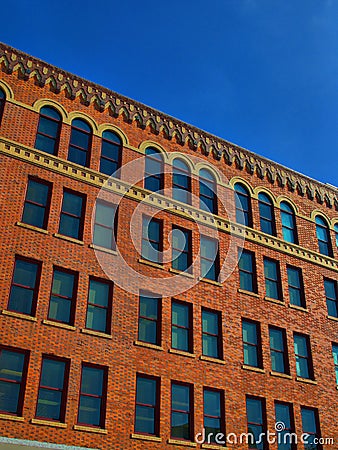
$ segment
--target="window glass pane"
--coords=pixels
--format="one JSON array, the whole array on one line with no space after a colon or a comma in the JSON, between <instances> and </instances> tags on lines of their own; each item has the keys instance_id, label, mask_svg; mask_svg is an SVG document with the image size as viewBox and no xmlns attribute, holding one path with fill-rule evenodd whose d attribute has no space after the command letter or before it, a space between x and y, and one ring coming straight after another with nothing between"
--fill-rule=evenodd
<instances>
[{"instance_id":1,"label":"window glass pane","mask_svg":"<svg viewBox=\"0 0 338 450\"><path fill-rule=\"evenodd\" d=\"M204 334L203 333L203 338L202 342L203 346L203 355L215 358L219 358L218 344L218 340L217 336L212 336Z\"/></svg>"},{"instance_id":2,"label":"window glass pane","mask_svg":"<svg viewBox=\"0 0 338 450\"><path fill-rule=\"evenodd\" d=\"M15 266L14 277L13 279L14 283L26 286L27 287L34 288L36 280L37 272L38 268L38 264L33 263L22 260L17 260Z\"/></svg>"},{"instance_id":3,"label":"window glass pane","mask_svg":"<svg viewBox=\"0 0 338 450\"><path fill-rule=\"evenodd\" d=\"M284 349L283 338L283 334L281 330L273 329L271 327L270 332L270 345L272 349L283 351Z\"/></svg>"},{"instance_id":4,"label":"window glass pane","mask_svg":"<svg viewBox=\"0 0 338 450\"><path fill-rule=\"evenodd\" d=\"M205 332L217 335L218 333L218 314L210 311L204 310L202 313L202 324L203 332Z\"/></svg>"},{"instance_id":5,"label":"window glass pane","mask_svg":"<svg viewBox=\"0 0 338 450\"><path fill-rule=\"evenodd\" d=\"M244 290L253 292L254 291L253 276L251 273L241 272L240 275L240 288Z\"/></svg>"},{"instance_id":6,"label":"window glass pane","mask_svg":"<svg viewBox=\"0 0 338 450\"><path fill-rule=\"evenodd\" d=\"M80 398L78 422L90 425L96 426L100 426L101 418L101 398L91 397L85 396L81 396Z\"/></svg>"},{"instance_id":7,"label":"window glass pane","mask_svg":"<svg viewBox=\"0 0 338 450\"><path fill-rule=\"evenodd\" d=\"M336 299L336 295L335 284L333 281L329 280L324 280L324 284L326 296L331 299Z\"/></svg>"},{"instance_id":8,"label":"window glass pane","mask_svg":"<svg viewBox=\"0 0 338 450\"><path fill-rule=\"evenodd\" d=\"M219 392L210 390L204 390L204 414L212 416L216 416L220 417L221 415L220 394Z\"/></svg>"},{"instance_id":9,"label":"window glass pane","mask_svg":"<svg viewBox=\"0 0 338 450\"><path fill-rule=\"evenodd\" d=\"M308 356L307 345L307 341L305 337L303 336L295 335L294 337L294 341L295 353L300 356L306 357Z\"/></svg>"},{"instance_id":10,"label":"window glass pane","mask_svg":"<svg viewBox=\"0 0 338 450\"><path fill-rule=\"evenodd\" d=\"M54 273L52 289L52 293L54 294L58 294L64 297L72 298L73 293L74 279L74 275L72 274L61 271L55 270Z\"/></svg>"},{"instance_id":11,"label":"window glass pane","mask_svg":"<svg viewBox=\"0 0 338 450\"><path fill-rule=\"evenodd\" d=\"M87 162L87 151L83 151L78 149L78 148L71 146L69 147L68 160L70 161L83 166L86 166Z\"/></svg>"},{"instance_id":12,"label":"window glass pane","mask_svg":"<svg viewBox=\"0 0 338 450\"><path fill-rule=\"evenodd\" d=\"M215 258L217 247L216 241L205 237L201 236L200 244L200 248L201 256L212 260Z\"/></svg>"},{"instance_id":13,"label":"window glass pane","mask_svg":"<svg viewBox=\"0 0 338 450\"><path fill-rule=\"evenodd\" d=\"M261 401L256 399L247 398L246 406L247 408L247 416L248 422L259 423L263 423L262 406Z\"/></svg>"},{"instance_id":14,"label":"window glass pane","mask_svg":"<svg viewBox=\"0 0 338 450\"><path fill-rule=\"evenodd\" d=\"M315 414L314 410L304 408L301 409L302 420L303 432L314 433L318 432L317 431Z\"/></svg>"},{"instance_id":15,"label":"window glass pane","mask_svg":"<svg viewBox=\"0 0 338 450\"><path fill-rule=\"evenodd\" d=\"M36 413L37 417L41 417L56 420L60 420L61 404L62 396L62 392L58 391L48 390L50 389L39 388L39 395L37 405L37 411Z\"/></svg>"},{"instance_id":16,"label":"window glass pane","mask_svg":"<svg viewBox=\"0 0 338 450\"><path fill-rule=\"evenodd\" d=\"M55 138L57 135L59 127L59 123L53 120L44 117L40 117L38 131L40 133L45 134L51 137Z\"/></svg>"},{"instance_id":17,"label":"window glass pane","mask_svg":"<svg viewBox=\"0 0 338 450\"><path fill-rule=\"evenodd\" d=\"M104 370L93 367L84 366L82 374L81 393L94 395L101 396L103 389L103 384Z\"/></svg>"},{"instance_id":18,"label":"window glass pane","mask_svg":"<svg viewBox=\"0 0 338 450\"><path fill-rule=\"evenodd\" d=\"M258 367L258 360L257 347L250 345L249 345L245 343L243 348L244 352L244 363L245 365L249 365L254 367Z\"/></svg>"},{"instance_id":19,"label":"window glass pane","mask_svg":"<svg viewBox=\"0 0 338 450\"><path fill-rule=\"evenodd\" d=\"M175 412L171 414L173 415L172 416L171 435L176 438L180 438L183 439L188 440L190 439L189 420L189 415L187 414Z\"/></svg>"},{"instance_id":20,"label":"window glass pane","mask_svg":"<svg viewBox=\"0 0 338 450\"><path fill-rule=\"evenodd\" d=\"M69 213L74 215L78 217L80 217L82 212L83 200L82 196L77 195L69 192L64 192L64 194L62 206L62 212Z\"/></svg>"},{"instance_id":21,"label":"window glass pane","mask_svg":"<svg viewBox=\"0 0 338 450\"><path fill-rule=\"evenodd\" d=\"M16 414L18 413L20 386L19 384L10 383L2 381L0 381L0 410L6 412Z\"/></svg>"},{"instance_id":22,"label":"window glass pane","mask_svg":"<svg viewBox=\"0 0 338 450\"><path fill-rule=\"evenodd\" d=\"M9 309L13 311L19 312L25 314L32 314L32 308L34 292L31 290L16 286L12 286L11 291L9 305Z\"/></svg>"},{"instance_id":23,"label":"window glass pane","mask_svg":"<svg viewBox=\"0 0 338 450\"><path fill-rule=\"evenodd\" d=\"M172 348L184 351L189 351L189 333L187 329L179 328L178 328L174 326L172 328Z\"/></svg>"},{"instance_id":24,"label":"window glass pane","mask_svg":"<svg viewBox=\"0 0 338 450\"><path fill-rule=\"evenodd\" d=\"M299 270L295 269L289 267L288 269L287 267L288 281L289 285L300 288L301 285L300 280L300 275Z\"/></svg>"},{"instance_id":25,"label":"window glass pane","mask_svg":"<svg viewBox=\"0 0 338 450\"><path fill-rule=\"evenodd\" d=\"M136 399L137 403L145 404L150 405L155 405L156 401L156 380L148 378L140 377L138 377L137 382L137 394Z\"/></svg>"},{"instance_id":26,"label":"window glass pane","mask_svg":"<svg viewBox=\"0 0 338 450\"><path fill-rule=\"evenodd\" d=\"M2 349L0 357L0 378L13 381L20 382L22 378L24 362L25 358L24 354Z\"/></svg>"},{"instance_id":27,"label":"window glass pane","mask_svg":"<svg viewBox=\"0 0 338 450\"><path fill-rule=\"evenodd\" d=\"M157 319L158 315L158 300L159 299L150 297L140 296L140 315L151 319Z\"/></svg>"},{"instance_id":28,"label":"window glass pane","mask_svg":"<svg viewBox=\"0 0 338 450\"><path fill-rule=\"evenodd\" d=\"M115 206L104 204L106 203L101 203L97 202L96 205L95 222L108 227L113 228L114 224L115 210L116 210Z\"/></svg>"},{"instance_id":29,"label":"window glass pane","mask_svg":"<svg viewBox=\"0 0 338 450\"><path fill-rule=\"evenodd\" d=\"M154 408L153 408L137 405L136 408L135 427L135 431L138 432L149 434L155 434L155 412Z\"/></svg>"},{"instance_id":30,"label":"window glass pane","mask_svg":"<svg viewBox=\"0 0 338 450\"><path fill-rule=\"evenodd\" d=\"M115 133L111 131L107 130L105 130L104 132L103 130L102 137L105 139L114 142L118 144L121 144L121 140L119 136Z\"/></svg>"},{"instance_id":31,"label":"window glass pane","mask_svg":"<svg viewBox=\"0 0 338 450\"><path fill-rule=\"evenodd\" d=\"M45 115L56 120L61 121L62 119L60 114L54 108L46 106L45 106L41 108L40 113L41 114Z\"/></svg>"},{"instance_id":32,"label":"window glass pane","mask_svg":"<svg viewBox=\"0 0 338 450\"><path fill-rule=\"evenodd\" d=\"M184 327L188 327L189 325L189 310L188 306L180 303L173 303L172 306L172 322L174 325L178 325Z\"/></svg>"},{"instance_id":33,"label":"window glass pane","mask_svg":"<svg viewBox=\"0 0 338 450\"><path fill-rule=\"evenodd\" d=\"M55 147L56 143L54 138L52 138L42 135L38 134L36 137L35 148L39 150L41 150L49 154L54 154L55 152Z\"/></svg>"},{"instance_id":34,"label":"window glass pane","mask_svg":"<svg viewBox=\"0 0 338 450\"><path fill-rule=\"evenodd\" d=\"M108 305L109 289L109 285L106 283L99 282L94 280L90 280L89 293L89 302L93 304L98 305L105 307L109 306Z\"/></svg>"},{"instance_id":35,"label":"window glass pane","mask_svg":"<svg viewBox=\"0 0 338 450\"><path fill-rule=\"evenodd\" d=\"M71 141L70 139L71 144L82 149L87 150L89 146L89 142L90 136L88 133L85 133L80 130L73 128L72 127L71 137Z\"/></svg>"},{"instance_id":36,"label":"window glass pane","mask_svg":"<svg viewBox=\"0 0 338 450\"><path fill-rule=\"evenodd\" d=\"M94 245L95 245L106 248L111 249L113 248L113 232L111 228L107 228L97 224L95 224L94 227L93 241Z\"/></svg>"},{"instance_id":37,"label":"window glass pane","mask_svg":"<svg viewBox=\"0 0 338 450\"><path fill-rule=\"evenodd\" d=\"M176 410L179 410L189 412L190 410L190 390L188 386L181 385L177 384L173 384L172 387L172 408Z\"/></svg>"},{"instance_id":38,"label":"window glass pane","mask_svg":"<svg viewBox=\"0 0 338 450\"><path fill-rule=\"evenodd\" d=\"M257 344L257 328L256 324L249 322L243 321L243 340L246 342L254 344Z\"/></svg>"},{"instance_id":39,"label":"window glass pane","mask_svg":"<svg viewBox=\"0 0 338 450\"><path fill-rule=\"evenodd\" d=\"M265 277L275 280L277 280L277 266L276 262L269 260L265 259L264 262L264 271Z\"/></svg>"},{"instance_id":40,"label":"window glass pane","mask_svg":"<svg viewBox=\"0 0 338 450\"><path fill-rule=\"evenodd\" d=\"M107 330L107 310L105 309L96 307L92 305L88 305L86 324L86 328L91 329L105 333Z\"/></svg>"},{"instance_id":41,"label":"window glass pane","mask_svg":"<svg viewBox=\"0 0 338 450\"><path fill-rule=\"evenodd\" d=\"M29 180L29 182L26 196L26 200L28 200L45 206L47 203L49 189L48 185L31 180Z\"/></svg>"},{"instance_id":42,"label":"window glass pane","mask_svg":"<svg viewBox=\"0 0 338 450\"><path fill-rule=\"evenodd\" d=\"M67 215L61 215L60 219L59 232L60 234L71 237L75 239L79 239L80 224L80 220L77 218L72 217Z\"/></svg>"},{"instance_id":43,"label":"window glass pane","mask_svg":"<svg viewBox=\"0 0 338 450\"><path fill-rule=\"evenodd\" d=\"M294 230L289 229L287 228L283 228L283 239L288 242L294 243L296 242L295 237Z\"/></svg>"},{"instance_id":44,"label":"window glass pane","mask_svg":"<svg viewBox=\"0 0 338 450\"><path fill-rule=\"evenodd\" d=\"M283 353L272 351L271 352L271 366L273 371L281 373L285 373L285 371L284 358Z\"/></svg>"},{"instance_id":45,"label":"window glass pane","mask_svg":"<svg viewBox=\"0 0 338 450\"><path fill-rule=\"evenodd\" d=\"M138 338L140 341L147 342L153 344L157 344L157 326L156 322L144 318L140 318L139 323L139 331Z\"/></svg>"},{"instance_id":46,"label":"window glass pane","mask_svg":"<svg viewBox=\"0 0 338 450\"><path fill-rule=\"evenodd\" d=\"M44 359L43 361L41 379L41 383L40 381L41 386L53 388L61 389L63 388L64 380L65 366L65 362L53 360L54 359Z\"/></svg>"}]
</instances>

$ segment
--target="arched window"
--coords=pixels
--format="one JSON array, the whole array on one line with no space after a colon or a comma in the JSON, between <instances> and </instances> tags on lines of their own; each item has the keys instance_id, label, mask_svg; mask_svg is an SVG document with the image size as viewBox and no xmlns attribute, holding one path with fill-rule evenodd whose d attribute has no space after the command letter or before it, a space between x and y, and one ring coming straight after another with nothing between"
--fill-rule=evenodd
<instances>
[{"instance_id":1,"label":"arched window","mask_svg":"<svg viewBox=\"0 0 338 450\"><path fill-rule=\"evenodd\" d=\"M149 190L155 192L163 190L164 186L164 179L163 158L160 151L154 148L148 147L145 152L146 157L145 164L145 172L144 187Z\"/></svg>"},{"instance_id":2,"label":"arched window","mask_svg":"<svg viewBox=\"0 0 338 450\"><path fill-rule=\"evenodd\" d=\"M338 223L334 225L335 236L335 240L337 249L338 249Z\"/></svg>"},{"instance_id":3,"label":"arched window","mask_svg":"<svg viewBox=\"0 0 338 450\"><path fill-rule=\"evenodd\" d=\"M322 217L318 216L317 215L315 219L316 225L316 233L318 242L319 252L324 255L331 256L332 256L332 250L330 236L329 228L327 223Z\"/></svg>"},{"instance_id":4,"label":"arched window","mask_svg":"<svg viewBox=\"0 0 338 450\"><path fill-rule=\"evenodd\" d=\"M298 243L295 214L293 209L287 202L283 201L280 205L282 227L283 239L288 242L294 243Z\"/></svg>"},{"instance_id":5,"label":"arched window","mask_svg":"<svg viewBox=\"0 0 338 450\"><path fill-rule=\"evenodd\" d=\"M199 180L200 202L200 209L210 212L217 215L217 187L215 179L212 173L209 170L202 168L199 173Z\"/></svg>"},{"instance_id":6,"label":"arched window","mask_svg":"<svg viewBox=\"0 0 338 450\"><path fill-rule=\"evenodd\" d=\"M173 164L173 198L184 203L191 204L191 182L190 171L188 166L185 162L180 159L175 158Z\"/></svg>"},{"instance_id":7,"label":"arched window","mask_svg":"<svg viewBox=\"0 0 338 450\"><path fill-rule=\"evenodd\" d=\"M1 88L0 91L0 123L1 125L1 121L2 117L5 104L6 97L5 94Z\"/></svg>"},{"instance_id":8,"label":"arched window","mask_svg":"<svg viewBox=\"0 0 338 450\"><path fill-rule=\"evenodd\" d=\"M43 151L52 155L56 155L58 150L60 132L61 128L62 118L58 111L53 108L48 106L41 107L39 122L37 131L35 144L35 148Z\"/></svg>"},{"instance_id":9,"label":"arched window","mask_svg":"<svg viewBox=\"0 0 338 450\"><path fill-rule=\"evenodd\" d=\"M122 144L121 140L117 134L111 131L105 130L102 135L101 155L100 166L100 172L109 175L113 174L120 168L121 164L121 158Z\"/></svg>"},{"instance_id":10,"label":"arched window","mask_svg":"<svg viewBox=\"0 0 338 450\"><path fill-rule=\"evenodd\" d=\"M259 202L260 224L261 231L268 234L272 235L276 235L275 221L274 214L274 210L272 201L269 196L263 193L259 193L258 198Z\"/></svg>"},{"instance_id":11,"label":"arched window","mask_svg":"<svg viewBox=\"0 0 338 450\"><path fill-rule=\"evenodd\" d=\"M247 226L252 227L252 221L251 202L250 195L248 189L243 185L237 182L234 187L235 191L235 196L236 218L236 222Z\"/></svg>"},{"instance_id":12,"label":"arched window","mask_svg":"<svg viewBox=\"0 0 338 450\"><path fill-rule=\"evenodd\" d=\"M81 119L74 119L72 122L71 134L69 148L68 156L68 160L83 166L88 167L90 158L90 152L92 136L92 130L88 123Z\"/></svg>"}]
</instances>

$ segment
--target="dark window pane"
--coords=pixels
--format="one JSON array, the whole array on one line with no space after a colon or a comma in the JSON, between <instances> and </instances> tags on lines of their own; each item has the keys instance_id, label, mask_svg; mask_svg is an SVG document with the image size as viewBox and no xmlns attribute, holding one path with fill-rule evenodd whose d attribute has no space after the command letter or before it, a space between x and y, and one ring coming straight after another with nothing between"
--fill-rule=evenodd
<instances>
[{"instance_id":1,"label":"dark window pane","mask_svg":"<svg viewBox=\"0 0 338 450\"><path fill-rule=\"evenodd\" d=\"M81 393L102 396L103 387L104 371L98 368L86 366L84 366L83 369L81 389Z\"/></svg>"},{"instance_id":2,"label":"dark window pane","mask_svg":"<svg viewBox=\"0 0 338 450\"><path fill-rule=\"evenodd\" d=\"M33 314L33 301L36 300L38 279L38 271L39 265L36 263L25 261L26 260L17 259L15 263L13 278L8 307L10 310L26 314Z\"/></svg>"},{"instance_id":3,"label":"dark window pane","mask_svg":"<svg viewBox=\"0 0 338 450\"><path fill-rule=\"evenodd\" d=\"M101 422L101 398L98 398L86 396L81 396L80 400L78 422L90 425L96 426L100 426Z\"/></svg>"}]
</instances>

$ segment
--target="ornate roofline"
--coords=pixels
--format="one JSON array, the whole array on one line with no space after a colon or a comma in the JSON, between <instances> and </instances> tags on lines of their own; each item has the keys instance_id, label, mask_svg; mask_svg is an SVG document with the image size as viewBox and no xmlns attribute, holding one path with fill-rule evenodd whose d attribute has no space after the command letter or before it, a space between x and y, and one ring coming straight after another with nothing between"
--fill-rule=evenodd
<instances>
[{"instance_id":1,"label":"ornate roofline","mask_svg":"<svg viewBox=\"0 0 338 450\"><path fill-rule=\"evenodd\" d=\"M266 177L273 185L276 181L281 187L287 186L289 190L298 192L301 197L305 195L312 200L316 199L320 203L326 203L328 207L335 207L338 211L338 188L318 181L232 143L145 105L92 82L63 70L0 42L0 62L3 71L11 74L17 71L23 79L27 80L34 77L41 88L50 83L52 91L59 93L65 89L70 100L80 96L82 102L88 106L92 103L100 111L110 110L115 117L122 114L127 122L137 121L141 128L151 127L156 134L163 132L166 138L170 140L174 137L182 146L186 143L196 151L199 147L204 154L213 153L214 157L219 160L223 158L228 165L235 164L241 170L246 170L251 174L255 173L261 179Z\"/></svg>"}]
</instances>

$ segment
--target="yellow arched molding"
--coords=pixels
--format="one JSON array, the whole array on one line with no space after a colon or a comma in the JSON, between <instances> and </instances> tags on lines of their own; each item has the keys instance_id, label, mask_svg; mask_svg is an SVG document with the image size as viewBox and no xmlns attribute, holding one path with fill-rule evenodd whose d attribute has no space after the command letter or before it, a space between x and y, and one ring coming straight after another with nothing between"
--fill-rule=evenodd
<instances>
[{"instance_id":1,"label":"yellow arched molding","mask_svg":"<svg viewBox=\"0 0 338 450\"><path fill-rule=\"evenodd\" d=\"M68 118L68 114L67 112L61 104L53 100L49 99L40 99L36 101L35 101L32 106L35 111L39 113L41 108L44 106L49 106L54 108L59 112L62 117L63 122L67 122Z\"/></svg>"},{"instance_id":2,"label":"yellow arched molding","mask_svg":"<svg viewBox=\"0 0 338 450\"><path fill-rule=\"evenodd\" d=\"M332 222L330 218L322 211L317 209L316 209L312 211L310 216L313 222L315 222L316 215L317 216L321 216L325 219L327 223L330 228L332 227Z\"/></svg>"},{"instance_id":3,"label":"yellow arched molding","mask_svg":"<svg viewBox=\"0 0 338 450\"><path fill-rule=\"evenodd\" d=\"M244 185L248 190L250 195L253 196L254 196L254 190L250 184L244 179L238 176L235 176L234 178L233 176L229 182L229 186L234 190L234 187L236 183L239 183Z\"/></svg>"},{"instance_id":4,"label":"yellow arched molding","mask_svg":"<svg viewBox=\"0 0 338 450\"><path fill-rule=\"evenodd\" d=\"M204 162L198 162L195 167L195 172L198 177L201 169L205 169L210 172L213 176L215 180L216 183L220 183L222 181L220 176L218 172L210 165Z\"/></svg>"},{"instance_id":5,"label":"yellow arched molding","mask_svg":"<svg viewBox=\"0 0 338 450\"><path fill-rule=\"evenodd\" d=\"M258 199L258 197L259 193L263 193L265 194L272 199L272 201L275 207L279 205L277 205L276 197L270 190L264 187L258 187L254 189L254 198Z\"/></svg>"},{"instance_id":6,"label":"yellow arched molding","mask_svg":"<svg viewBox=\"0 0 338 450\"><path fill-rule=\"evenodd\" d=\"M332 220L332 228L335 232L336 231L335 228L335 226L338 227L338 217L334 218Z\"/></svg>"},{"instance_id":7,"label":"yellow arched molding","mask_svg":"<svg viewBox=\"0 0 338 450\"><path fill-rule=\"evenodd\" d=\"M67 123L70 124L75 119L82 119L90 124L94 133L97 134L98 132L98 126L94 119L90 116L85 113L76 111L73 111L69 113L69 114Z\"/></svg>"},{"instance_id":8,"label":"yellow arched molding","mask_svg":"<svg viewBox=\"0 0 338 450\"><path fill-rule=\"evenodd\" d=\"M168 163L168 154L166 150L159 144L155 142L150 140L146 140L146 141L141 142L138 148L139 148L139 151L143 154L145 154L146 149L150 147L157 149L161 153L163 157L165 162Z\"/></svg>"},{"instance_id":9,"label":"yellow arched molding","mask_svg":"<svg viewBox=\"0 0 338 450\"><path fill-rule=\"evenodd\" d=\"M104 131L111 131L115 133L121 138L122 144L124 146L129 145L129 143L127 135L118 127L114 125L106 123L105 123L98 126L98 133L101 137Z\"/></svg>"},{"instance_id":10,"label":"yellow arched molding","mask_svg":"<svg viewBox=\"0 0 338 450\"><path fill-rule=\"evenodd\" d=\"M281 202L285 202L289 204L292 208L297 215L299 211L299 210L296 204L291 199L286 196L285 196L282 195L277 198L277 204L280 209L280 206Z\"/></svg>"},{"instance_id":11,"label":"yellow arched molding","mask_svg":"<svg viewBox=\"0 0 338 450\"><path fill-rule=\"evenodd\" d=\"M168 156L169 165L170 163L172 166L175 159L180 159L187 164L189 168L191 173L195 173L194 169L194 165L189 157L179 152L170 152L170 154Z\"/></svg>"},{"instance_id":12,"label":"yellow arched molding","mask_svg":"<svg viewBox=\"0 0 338 450\"><path fill-rule=\"evenodd\" d=\"M1 80L0 81L0 87L4 92L6 96L6 100L10 99L14 99L14 94L12 89L11 88L5 81Z\"/></svg>"}]
</instances>

